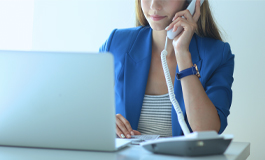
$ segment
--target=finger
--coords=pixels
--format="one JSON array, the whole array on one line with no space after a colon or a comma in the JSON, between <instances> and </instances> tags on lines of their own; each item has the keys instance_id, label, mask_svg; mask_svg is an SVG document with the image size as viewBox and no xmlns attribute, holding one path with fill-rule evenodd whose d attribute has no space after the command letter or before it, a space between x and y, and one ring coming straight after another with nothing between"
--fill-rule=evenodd
<instances>
[{"instance_id":1,"label":"finger","mask_svg":"<svg viewBox=\"0 0 265 160\"><path fill-rule=\"evenodd\" d=\"M130 136L126 136L128 137L125 136L129 133L128 132L123 124L120 120L116 120L116 124L117 128L116 126L116 131L119 137L123 138L127 137L125 138L130 138Z\"/></svg>"},{"instance_id":2,"label":"finger","mask_svg":"<svg viewBox=\"0 0 265 160\"><path fill-rule=\"evenodd\" d=\"M171 30L174 26L174 25L183 19L185 18L179 17L167 27L166 30Z\"/></svg>"},{"instance_id":3,"label":"finger","mask_svg":"<svg viewBox=\"0 0 265 160\"><path fill-rule=\"evenodd\" d=\"M187 9L176 13L173 19L171 20L173 21L179 17L182 17L183 19L183 17L189 21L193 21L193 18L189 10Z\"/></svg>"},{"instance_id":4,"label":"finger","mask_svg":"<svg viewBox=\"0 0 265 160\"><path fill-rule=\"evenodd\" d=\"M200 11L200 0L197 0L196 3L195 14L193 16L194 21L197 22L199 19L201 14Z\"/></svg>"},{"instance_id":5,"label":"finger","mask_svg":"<svg viewBox=\"0 0 265 160\"><path fill-rule=\"evenodd\" d=\"M131 134L130 133L123 122L116 116L116 125L118 125L118 126L122 132L126 137L127 138L131 138Z\"/></svg>"},{"instance_id":6,"label":"finger","mask_svg":"<svg viewBox=\"0 0 265 160\"><path fill-rule=\"evenodd\" d=\"M116 134L121 138L125 138L124 134L122 132L116 123Z\"/></svg>"},{"instance_id":7,"label":"finger","mask_svg":"<svg viewBox=\"0 0 265 160\"><path fill-rule=\"evenodd\" d=\"M118 117L124 124L127 129L128 130L130 135L133 135L133 131L132 133L133 130L128 120L124 118L120 113L118 116Z\"/></svg>"},{"instance_id":8,"label":"finger","mask_svg":"<svg viewBox=\"0 0 265 160\"><path fill-rule=\"evenodd\" d=\"M178 22L174 25L173 32L177 31L178 28L181 27L184 29L181 31L182 32L178 34L175 38L177 38L177 39L185 33L186 33L187 37L191 32L193 34L194 33L192 25L191 25L186 22L185 21L187 20L183 20Z\"/></svg>"},{"instance_id":9,"label":"finger","mask_svg":"<svg viewBox=\"0 0 265 160\"><path fill-rule=\"evenodd\" d=\"M134 134L137 135L141 135L141 133L139 131L135 130L133 130Z\"/></svg>"},{"instance_id":10,"label":"finger","mask_svg":"<svg viewBox=\"0 0 265 160\"><path fill-rule=\"evenodd\" d=\"M186 20L182 18L181 18L174 24L173 28L173 32L177 31L178 27L183 26L181 27L188 26L188 24L187 20Z\"/></svg>"},{"instance_id":11,"label":"finger","mask_svg":"<svg viewBox=\"0 0 265 160\"><path fill-rule=\"evenodd\" d=\"M173 19L175 20L164 30L169 30L173 28L176 23L181 20L185 20L190 22L194 22L194 21L189 11L188 10L184 10L186 11L181 12L181 14L180 13L179 11L176 15L181 15L182 15L183 16L179 16ZM183 18L184 17L186 18Z\"/></svg>"}]
</instances>

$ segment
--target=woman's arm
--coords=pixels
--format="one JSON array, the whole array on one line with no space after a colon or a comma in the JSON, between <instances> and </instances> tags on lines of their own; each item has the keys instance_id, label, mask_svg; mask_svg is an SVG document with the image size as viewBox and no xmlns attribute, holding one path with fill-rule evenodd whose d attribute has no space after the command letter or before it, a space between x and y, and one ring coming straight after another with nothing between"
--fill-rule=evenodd
<instances>
[{"instance_id":1,"label":"woman's arm","mask_svg":"<svg viewBox=\"0 0 265 160\"><path fill-rule=\"evenodd\" d=\"M193 76L187 76L181 79L181 83L183 94L186 111L189 123L193 131L197 131L214 130L217 132L219 132L221 125L220 119L216 108L207 95L199 79L196 75L191 75ZM192 62L190 58L186 59L183 56L181 60L179 56L178 63L179 71L189 68L193 66ZM188 54L184 54L186 55L190 55L190 53Z\"/></svg>"},{"instance_id":2,"label":"woman's arm","mask_svg":"<svg viewBox=\"0 0 265 160\"><path fill-rule=\"evenodd\" d=\"M210 61L206 62L208 66L206 67L210 67L214 66L218 68L212 68L214 72L207 76L205 80L205 86L203 87L200 81L197 76L188 76L181 79L181 83L184 101L187 115L189 123L193 131L211 130L215 130L220 133L224 130L227 124L227 118L232 99L231 100L232 95L231 86L233 81L234 57L231 53L230 46L225 44L223 50L221 63L216 63L211 66L208 65ZM193 17L187 10L176 13L175 18L172 23L168 26L166 30L169 30L173 28L173 32L177 30L178 27L183 27L183 31L179 35L174 38L173 43L175 53L178 66L180 71L189 68L193 66L190 52L189 51L189 47L192 37L194 33L197 28L197 22L200 16L200 5L198 0L196 3L196 10ZM207 57L208 60L212 60L218 58L212 55L210 55L214 57ZM182 18L183 15L186 18Z\"/></svg>"}]
</instances>

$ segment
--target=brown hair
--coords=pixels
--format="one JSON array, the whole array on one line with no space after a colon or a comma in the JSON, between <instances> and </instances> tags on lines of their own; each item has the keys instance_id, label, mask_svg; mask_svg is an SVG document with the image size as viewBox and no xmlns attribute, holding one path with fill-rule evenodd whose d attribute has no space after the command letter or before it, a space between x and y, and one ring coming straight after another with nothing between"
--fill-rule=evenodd
<instances>
[{"instance_id":1,"label":"brown hair","mask_svg":"<svg viewBox=\"0 0 265 160\"><path fill-rule=\"evenodd\" d=\"M201 15L197 23L198 28L197 29L195 33L200 36L203 37L208 37L220 40L222 41L221 34L221 33L216 24L212 16L208 0L204 0L204 2L200 8ZM136 18L136 26L148 26L149 24L144 15L141 6L141 0L135 0ZM187 5L189 4L191 0L187 0Z\"/></svg>"}]
</instances>

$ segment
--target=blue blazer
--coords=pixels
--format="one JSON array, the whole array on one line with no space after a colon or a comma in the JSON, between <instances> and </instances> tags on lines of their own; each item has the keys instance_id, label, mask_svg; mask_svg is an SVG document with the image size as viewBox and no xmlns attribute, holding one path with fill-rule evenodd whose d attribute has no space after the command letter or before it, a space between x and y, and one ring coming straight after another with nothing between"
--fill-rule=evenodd
<instances>
[{"instance_id":1,"label":"blue blazer","mask_svg":"<svg viewBox=\"0 0 265 160\"><path fill-rule=\"evenodd\" d=\"M152 29L148 26L125 29L117 29L113 30L109 37L99 50L101 52L108 52L112 53L114 57L115 75L115 96L116 114L122 114L130 123L133 130L137 130L144 96L151 62L152 48ZM232 100L232 91L231 89L233 81L234 61L234 56L231 52L229 44L216 39L198 37L200 36L194 34L189 47L193 63L197 65L201 75L200 81L205 91L212 102L215 106L219 115L221 123L219 134L223 132L227 125L227 119ZM188 122L180 81L175 78L174 87L176 98L183 112L186 121L191 131L192 131ZM183 135L183 133L178 122L177 115L172 105L171 115L172 125L172 135L175 136ZM176 72L179 71L177 65Z\"/></svg>"}]
</instances>

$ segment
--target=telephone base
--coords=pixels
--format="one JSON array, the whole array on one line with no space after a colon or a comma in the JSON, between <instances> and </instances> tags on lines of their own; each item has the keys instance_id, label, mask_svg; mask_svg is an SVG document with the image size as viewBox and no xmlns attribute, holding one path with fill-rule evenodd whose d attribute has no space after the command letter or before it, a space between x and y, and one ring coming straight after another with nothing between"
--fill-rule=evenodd
<instances>
[{"instance_id":1,"label":"telephone base","mask_svg":"<svg viewBox=\"0 0 265 160\"><path fill-rule=\"evenodd\" d=\"M201 156L216 155L223 154L230 144L232 140L231 135L226 138L221 136L205 138L201 137L191 137L193 138L187 137L182 136L180 137L164 138L147 142L144 142L140 144L143 147L147 150L156 154L160 154L173 155L191 157L197 156Z\"/></svg>"}]
</instances>

